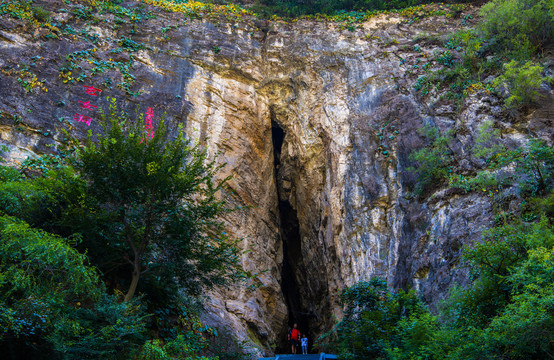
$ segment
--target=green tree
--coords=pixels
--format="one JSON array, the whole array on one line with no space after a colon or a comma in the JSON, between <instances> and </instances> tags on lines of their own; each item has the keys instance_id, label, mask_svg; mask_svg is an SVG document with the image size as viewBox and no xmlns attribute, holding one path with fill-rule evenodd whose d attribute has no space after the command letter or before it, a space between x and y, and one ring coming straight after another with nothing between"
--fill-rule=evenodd
<instances>
[{"instance_id":1,"label":"green tree","mask_svg":"<svg viewBox=\"0 0 554 360\"><path fill-rule=\"evenodd\" d=\"M140 340L145 329L144 314L136 303L118 303L115 297L107 295L96 269L88 264L88 259L73 248L77 239L70 240L30 227L26 222L2 214L0 218L0 350L6 358L18 359L23 357L42 359L114 359L116 354L123 355L129 353Z\"/></svg>"},{"instance_id":2,"label":"green tree","mask_svg":"<svg viewBox=\"0 0 554 360\"><path fill-rule=\"evenodd\" d=\"M427 346L433 339L439 328L439 324L436 317L425 311L413 313L409 316L402 317L397 326L397 341L392 343L386 350L388 358L392 360L417 360L425 358L417 355L428 353Z\"/></svg>"},{"instance_id":3,"label":"green tree","mask_svg":"<svg viewBox=\"0 0 554 360\"><path fill-rule=\"evenodd\" d=\"M235 242L231 241L225 232L220 216L226 212L225 202L217 196L227 180L218 181L214 178L220 167L213 162L208 161L206 152L197 145L191 146L181 129L172 135L164 122L160 122L152 139L139 122L133 122L123 113L118 113L113 106L101 122L103 133L97 135L97 139L90 134L87 143L78 153L73 165L86 182L86 200L80 209L79 221L88 227L82 228L83 235L89 242L88 247L107 248L123 263L128 263L131 281L124 300L129 301L134 295L142 275L148 273L155 277L184 284L189 292L197 292L202 285L224 284L239 274L239 254Z\"/></svg>"},{"instance_id":4,"label":"green tree","mask_svg":"<svg viewBox=\"0 0 554 360\"><path fill-rule=\"evenodd\" d=\"M498 317L494 318L489 327L490 331L489 335L491 343L500 348L504 354L513 359L541 359L554 356L554 249L542 246L529 251L527 259L513 271L507 280L513 285L513 300Z\"/></svg>"},{"instance_id":5,"label":"green tree","mask_svg":"<svg viewBox=\"0 0 554 360\"><path fill-rule=\"evenodd\" d=\"M341 298L344 309L344 318L334 328L331 333L326 335L318 341L329 341L332 348L340 353L341 358L348 359L375 359L382 358L387 354L387 349L403 346L398 340L399 331L402 327L402 334L410 334L404 339L406 346L416 347L426 339L428 335L424 333L426 328L432 328L433 317L425 319L427 311L413 291L408 292L400 291L396 293L391 291L384 280L375 278L367 282L361 282L343 291ZM422 315L420 324L409 330L407 320Z\"/></svg>"},{"instance_id":6,"label":"green tree","mask_svg":"<svg viewBox=\"0 0 554 360\"><path fill-rule=\"evenodd\" d=\"M497 227L484 232L484 241L464 250L464 258L467 262L473 277L477 280L458 303L464 305L458 307L459 311L457 320L459 326L478 325L484 327L507 305L512 301L512 295L513 283L507 279L511 272L527 259L528 251L543 246L550 248L554 246L554 234L547 219L543 218L540 222L529 224L509 224Z\"/></svg>"},{"instance_id":7,"label":"green tree","mask_svg":"<svg viewBox=\"0 0 554 360\"><path fill-rule=\"evenodd\" d=\"M499 130L494 128L492 121L486 121L480 125L479 129L479 133L475 141L475 145L472 150L472 154L477 158L483 158L488 164L491 158L499 155L507 150L503 145L499 143L500 134Z\"/></svg>"}]
</instances>

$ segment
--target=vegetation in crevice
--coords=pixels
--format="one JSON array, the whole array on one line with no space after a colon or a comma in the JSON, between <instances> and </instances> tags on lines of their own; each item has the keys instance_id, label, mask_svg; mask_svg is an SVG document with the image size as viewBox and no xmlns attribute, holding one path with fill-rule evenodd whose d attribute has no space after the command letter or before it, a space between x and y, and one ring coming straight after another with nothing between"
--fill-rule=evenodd
<instances>
[{"instance_id":1,"label":"vegetation in crevice","mask_svg":"<svg viewBox=\"0 0 554 360\"><path fill-rule=\"evenodd\" d=\"M505 188L512 186L517 186L520 196L544 196L554 181L554 148L543 140L537 139L531 139L525 144L514 149L501 145L499 139L499 130L493 128L492 122L486 121L479 127L479 134L470 153L474 162L483 164L482 168L477 170L471 174L462 174L457 171L457 164L460 159L456 159L450 149L454 144L453 131L442 136L436 128L429 126L420 129L420 133L426 138L427 146L410 153L410 160L414 162L415 166L407 169L416 175L417 179L414 189L414 194L418 196L429 195L431 190L441 186L447 186L462 190L466 193L474 191L480 192L490 197L494 197Z\"/></svg>"},{"instance_id":2,"label":"vegetation in crevice","mask_svg":"<svg viewBox=\"0 0 554 360\"><path fill-rule=\"evenodd\" d=\"M428 193L431 189L435 189L439 186L444 184L453 171L454 160L451 151L449 147L452 140L452 133L441 135L435 127L429 126L420 129L420 133L427 139L429 145L411 153L409 159L416 163L415 167L408 168L407 170L415 173L417 177L417 182L414 189L414 194L420 196Z\"/></svg>"}]
</instances>

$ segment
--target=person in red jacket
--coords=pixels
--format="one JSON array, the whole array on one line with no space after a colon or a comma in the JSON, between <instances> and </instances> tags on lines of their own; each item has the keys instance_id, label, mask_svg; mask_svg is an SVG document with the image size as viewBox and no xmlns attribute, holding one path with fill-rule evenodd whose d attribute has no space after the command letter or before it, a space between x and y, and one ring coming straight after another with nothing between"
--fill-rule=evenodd
<instances>
[{"instance_id":1,"label":"person in red jacket","mask_svg":"<svg viewBox=\"0 0 554 360\"><path fill-rule=\"evenodd\" d=\"M296 354L297 350L298 345L299 347L299 342L301 338L301 334L297 327L297 323L294 323L293 327L290 331L288 335L288 339L291 345L292 354Z\"/></svg>"}]
</instances>

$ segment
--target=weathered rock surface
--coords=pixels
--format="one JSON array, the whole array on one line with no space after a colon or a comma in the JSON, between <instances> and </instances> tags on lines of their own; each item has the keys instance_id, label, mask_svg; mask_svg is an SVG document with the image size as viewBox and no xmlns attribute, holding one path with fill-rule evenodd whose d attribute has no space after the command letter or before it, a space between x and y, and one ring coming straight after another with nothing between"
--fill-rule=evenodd
<instances>
[{"instance_id":1,"label":"weathered rock surface","mask_svg":"<svg viewBox=\"0 0 554 360\"><path fill-rule=\"evenodd\" d=\"M63 139L62 126L69 123L73 133L83 137L89 127L72 119L75 113L83 113L78 100L106 106L106 100L85 94L83 84L103 88L102 94L116 97L121 105L137 104L142 112L150 105L158 117L163 111L172 122L183 124L189 136L208 146L211 153L219 152L218 161L227 163L221 176L232 175L230 202L245 209L227 216L231 233L242 240L244 268L258 274L253 287L211 291L207 322L229 326L238 338L247 339L262 352L270 352L284 339L289 316L309 327L310 335L317 335L332 326L332 315L341 316L338 301L341 288L378 275L397 288L415 287L431 305L444 296L453 284L466 281L466 271L457 267L462 246L479 240L481 231L493 224L491 199L478 193L465 194L447 189L439 189L423 202L411 196L415 178L410 171L409 153L424 145L424 138L416 131L425 124L456 132L453 150L461 172L470 172L480 166L469 155L481 123L491 120L502 132L505 143L517 147L531 135L552 141L552 89L544 88L547 97L540 108L526 118L514 122L506 118L496 97L481 91L469 97L459 112L433 94L423 100L412 88L418 74L413 65L430 60L438 45L421 34L443 34L460 25L461 20L437 17L410 24L393 15L377 17L354 31L342 30L335 24L303 20L292 24L277 22L258 24L237 24L183 19L181 14L157 12L157 18L144 21L132 35L125 26L115 30L103 22L90 27L75 16L60 12L53 1L37 2L52 11L62 25L70 25L76 30L87 28L100 37L96 44L67 35L58 40L45 39L38 31L29 32L22 21L0 17L0 142L9 148L3 155L15 162L53 150L50 146ZM60 68L69 66L65 56L75 51L97 50L76 62L87 70L93 66L87 60L128 62L130 54L135 58L129 71L137 80L129 88L142 94L131 98L114 85L122 81L120 72L111 68L75 83L60 81ZM47 92L38 88L29 94L9 70L21 70L25 66L44 81ZM122 34L148 47L134 52L113 52ZM164 36L160 29L172 25ZM91 129L97 132L93 114ZM416 44L422 51L412 51Z\"/></svg>"}]
</instances>

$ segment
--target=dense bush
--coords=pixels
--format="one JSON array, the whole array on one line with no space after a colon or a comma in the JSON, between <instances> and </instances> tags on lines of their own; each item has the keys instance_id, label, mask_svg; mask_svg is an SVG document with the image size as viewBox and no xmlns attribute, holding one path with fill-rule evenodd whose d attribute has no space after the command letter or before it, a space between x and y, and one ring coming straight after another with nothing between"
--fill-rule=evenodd
<instances>
[{"instance_id":1,"label":"dense bush","mask_svg":"<svg viewBox=\"0 0 554 360\"><path fill-rule=\"evenodd\" d=\"M428 312L414 292L392 292L383 280L375 278L367 282L361 282L345 290L341 297L344 309L344 318L333 329L330 333L326 334L319 340L320 345L334 349L339 349L341 358L348 359L376 359L384 357L388 348L395 345L397 341L403 342L408 346L416 346L429 335L420 331L420 327L434 327L434 318L430 316ZM422 319L424 323L413 325L414 319Z\"/></svg>"},{"instance_id":2,"label":"dense bush","mask_svg":"<svg viewBox=\"0 0 554 360\"><path fill-rule=\"evenodd\" d=\"M493 91L502 89L504 84L508 85L509 96L506 101L507 107L513 110L532 105L539 97L539 89L542 82L548 80L542 76L543 70L541 63L544 51L552 44L554 37L554 0L494 0L483 6L481 13L482 17L478 26L468 29L463 29L447 36L444 46L449 49L454 49L462 57L444 68L432 72L419 79L414 88L425 96L431 86L447 90L445 96L456 101L459 108L467 95L478 90ZM498 77L494 84L491 77Z\"/></svg>"},{"instance_id":3,"label":"dense bush","mask_svg":"<svg viewBox=\"0 0 554 360\"><path fill-rule=\"evenodd\" d=\"M535 53L554 41L554 0L493 0L483 6L481 13L484 18L481 28L484 36L491 47L499 51L508 53L510 57L520 60L528 59Z\"/></svg>"},{"instance_id":4,"label":"dense bush","mask_svg":"<svg viewBox=\"0 0 554 360\"><path fill-rule=\"evenodd\" d=\"M75 242L32 228L22 221L9 216L0 216L0 348L6 358L18 359L22 354L39 359L109 359L129 353L140 340L145 330L145 315L135 303L123 304L117 302L114 296L108 296L95 268L87 264L86 256L76 251L72 246Z\"/></svg>"},{"instance_id":5,"label":"dense bush","mask_svg":"<svg viewBox=\"0 0 554 360\"><path fill-rule=\"evenodd\" d=\"M508 358L533 359L543 358L552 353L552 334L554 327L554 254L552 247L554 240L551 233L550 240L550 246L542 246L529 250L527 259L512 272L507 280L513 288L512 293L512 301L504 309L501 314L493 319L489 326L491 343L502 349Z\"/></svg>"},{"instance_id":6,"label":"dense bush","mask_svg":"<svg viewBox=\"0 0 554 360\"><path fill-rule=\"evenodd\" d=\"M83 199L85 183L77 173L70 167L65 166L54 169L45 168L41 170L45 176L38 176L27 178L22 176L17 170L5 168L6 173L12 174L3 181L0 180L0 207L6 214L18 217L33 226L63 236L71 236L74 232L70 226L76 214L71 213L72 204Z\"/></svg>"}]
</instances>

